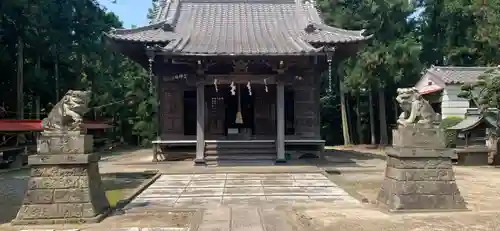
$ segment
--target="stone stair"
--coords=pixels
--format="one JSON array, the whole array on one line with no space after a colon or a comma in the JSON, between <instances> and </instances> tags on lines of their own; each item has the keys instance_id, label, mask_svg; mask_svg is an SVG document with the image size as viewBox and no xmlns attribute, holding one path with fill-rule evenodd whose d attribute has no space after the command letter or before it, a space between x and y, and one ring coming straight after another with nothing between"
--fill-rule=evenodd
<instances>
[{"instance_id":1,"label":"stone stair","mask_svg":"<svg viewBox=\"0 0 500 231\"><path fill-rule=\"evenodd\" d=\"M276 146L274 142L258 141L233 141L225 142L205 143L205 158L207 165L211 166L234 165L273 165L276 158Z\"/></svg>"}]
</instances>

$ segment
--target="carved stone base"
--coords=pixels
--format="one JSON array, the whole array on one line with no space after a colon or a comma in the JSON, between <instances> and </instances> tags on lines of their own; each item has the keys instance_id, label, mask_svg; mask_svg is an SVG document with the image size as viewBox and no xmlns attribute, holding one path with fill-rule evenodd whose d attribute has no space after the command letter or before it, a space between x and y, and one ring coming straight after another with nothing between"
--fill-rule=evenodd
<instances>
[{"instance_id":1,"label":"carved stone base","mask_svg":"<svg viewBox=\"0 0 500 231\"><path fill-rule=\"evenodd\" d=\"M460 193L456 183L451 161L452 151L442 148L437 148L440 144L439 132L433 131L422 131L423 128L404 128L406 131L393 131L401 136L394 140L398 144L405 144L407 147L395 147L387 150L387 165L383 182L377 199L378 203L386 206L391 212L402 211L418 211L427 210L431 211L442 210L466 210L466 204ZM408 147L412 141L421 145L427 143L427 147ZM415 129L412 133L409 129ZM417 138L411 138L414 136L420 136ZM428 135L425 137L421 136L424 134Z\"/></svg>"},{"instance_id":2,"label":"carved stone base","mask_svg":"<svg viewBox=\"0 0 500 231\"><path fill-rule=\"evenodd\" d=\"M100 158L98 154L86 154L92 147L92 136L82 135L54 134L42 134L38 146L39 155L30 156L28 161L31 166L31 172L27 191L21 207L15 220L11 224L18 225L43 224L100 222L109 212L109 203L106 197L100 176L98 162Z\"/></svg>"},{"instance_id":3,"label":"carved stone base","mask_svg":"<svg viewBox=\"0 0 500 231\"><path fill-rule=\"evenodd\" d=\"M22 206L12 224L18 225L23 224L35 224L74 223L96 222L100 221L109 210L109 204L103 188L99 172L98 164L96 155L92 154L81 154L79 155L36 155L29 158L29 162L32 166L28 187Z\"/></svg>"},{"instance_id":4,"label":"carved stone base","mask_svg":"<svg viewBox=\"0 0 500 231\"><path fill-rule=\"evenodd\" d=\"M92 153L93 149L93 139L91 135L79 134L64 133L52 132L44 132L39 138L37 142L37 150L39 154L50 154L48 155L57 154L75 154Z\"/></svg>"}]
</instances>

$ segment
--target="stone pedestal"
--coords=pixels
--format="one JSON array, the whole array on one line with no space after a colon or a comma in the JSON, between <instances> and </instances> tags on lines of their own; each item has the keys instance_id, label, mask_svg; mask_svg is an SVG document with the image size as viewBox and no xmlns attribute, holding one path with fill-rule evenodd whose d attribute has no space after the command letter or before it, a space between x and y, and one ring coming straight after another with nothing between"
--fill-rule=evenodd
<instances>
[{"instance_id":1,"label":"stone pedestal","mask_svg":"<svg viewBox=\"0 0 500 231\"><path fill-rule=\"evenodd\" d=\"M45 134L40 137L38 144L38 155L30 156L28 161L31 166L31 173L23 204L12 224L16 225L37 224L82 223L98 222L106 216L110 207L103 188L100 176L98 162L100 155L92 154L92 136L76 134Z\"/></svg>"},{"instance_id":2,"label":"stone pedestal","mask_svg":"<svg viewBox=\"0 0 500 231\"><path fill-rule=\"evenodd\" d=\"M419 211L426 210L430 211L443 210L466 210L466 204L460 193L456 183L451 161L452 150L445 149L444 141L444 137L439 129L433 128L403 127L393 130L393 148L387 149L387 165L385 173L385 177L378 195L378 203L386 206L391 211Z\"/></svg>"}]
</instances>

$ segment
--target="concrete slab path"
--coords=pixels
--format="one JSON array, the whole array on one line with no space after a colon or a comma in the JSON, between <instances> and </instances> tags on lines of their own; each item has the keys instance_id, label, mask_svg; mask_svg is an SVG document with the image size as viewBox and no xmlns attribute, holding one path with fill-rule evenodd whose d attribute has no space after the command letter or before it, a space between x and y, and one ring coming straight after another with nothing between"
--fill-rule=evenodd
<instances>
[{"instance_id":1,"label":"concrete slab path","mask_svg":"<svg viewBox=\"0 0 500 231\"><path fill-rule=\"evenodd\" d=\"M126 213L144 212L150 209L161 208L215 208L221 206L230 206L273 205L277 206L282 205L312 204L324 202L334 207L361 207L361 203L352 197L321 173L307 173L243 174L220 173L218 174L201 174L163 175L155 182L127 205L124 209Z\"/></svg>"}]
</instances>

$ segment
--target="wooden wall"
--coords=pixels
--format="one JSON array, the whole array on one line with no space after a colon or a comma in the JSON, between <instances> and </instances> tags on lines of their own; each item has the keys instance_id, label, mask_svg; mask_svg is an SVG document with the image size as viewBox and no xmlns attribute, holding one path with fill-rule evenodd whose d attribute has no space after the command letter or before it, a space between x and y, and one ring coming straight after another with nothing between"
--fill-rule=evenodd
<instances>
[{"instance_id":1,"label":"wooden wall","mask_svg":"<svg viewBox=\"0 0 500 231\"><path fill-rule=\"evenodd\" d=\"M320 139L320 101L319 80L312 73L308 76L304 76L302 80L294 82L293 86L295 102L295 136L302 138L309 138Z\"/></svg>"},{"instance_id":2,"label":"wooden wall","mask_svg":"<svg viewBox=\"0 0 500 231\"><path fill-rule=\"evenodd\" d=\"M467 109L471 107L468 99L457 97L460 91L461 85L448 85L444 88L443 92L441 105L442 119L449 117L464 117Z\"/></svg>"},{"instance_id":3,"label":"wooden wall","mask_svg":"<svg viewBox=\"0 0 500 231\"><path fill-rule=\"evenodd\" d=\"M311 72L308 76L304 76L302 80L297 80L287 85L294 93L294 125L295 133L294 138L316 139L320 139L320 98L319 79L315 77ZM183 80L176 80L174 81L162 81L160 89L160 98L161 102L160 106L161 118L160 124L162 132L162 139L167 140L173 140L194 139L194 134L186 137L184 129L184 91L190 90L194 91L195 88ZM264 84L255 84L251 87L255 93L255 136L263 135L267 137L276 135L276 85L272 84L268 84L268 92L265 92ZM218 134L223 133L220 129L223 125L221 121L212 123L209 122L215 119L214 116L219 117L223 117L224 111L219 112L215 112L208 100L213 100L206 96L210 94L212 88L205 89L206 111L206 132L210 133L214 132ZM216 111L224 110L224 106L219 106ZM190 111L189 113L196 113L196 110Z\"/></svg>"}]
</instances>

